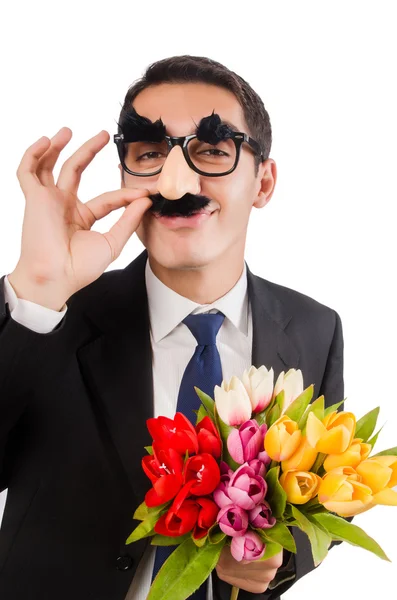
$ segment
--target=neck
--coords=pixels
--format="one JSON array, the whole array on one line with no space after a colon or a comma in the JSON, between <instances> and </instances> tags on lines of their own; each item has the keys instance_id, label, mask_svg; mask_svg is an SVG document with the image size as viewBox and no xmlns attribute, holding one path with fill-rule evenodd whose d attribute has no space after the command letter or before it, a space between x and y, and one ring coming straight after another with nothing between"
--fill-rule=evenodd
<instances>
[{"instance_id":1,"label":"neck","mask_svg":"<svg viewBox=\"0 0 397 600\"><path fill-rule=\"evenodd\" d=\"M215 261L198 267L187 265L170 269L165 267L157 262L152 255L148 257L150 266L156 277L165 285L180 295L189 299L199 304L210 304L222 297L232 289L240 278L244 268L244 255L242 254L238 260L235 256L232 261L229 253L228 257L221 256Z\"/></svg>"}]
</instances>

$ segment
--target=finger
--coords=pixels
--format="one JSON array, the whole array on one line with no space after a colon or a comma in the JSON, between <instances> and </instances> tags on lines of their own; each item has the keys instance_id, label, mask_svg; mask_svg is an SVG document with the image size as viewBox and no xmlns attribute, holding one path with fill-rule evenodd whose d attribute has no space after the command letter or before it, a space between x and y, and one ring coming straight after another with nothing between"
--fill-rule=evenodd
<instances>
[{"instance_id":1,"label":"finger","mask_svg":"<svg viewBox=\"0 0 397 600\"><path fill-rule=\"evenodd\" d=\"M78 188L80 183L82 173L91 162L99 151L108 143L110 137L107 131L103 130L87 141L70 157L66 160L62 167L56 184L59 189L77 195Z\"/></svg>"},{"instance_id":2,"label":"finger","mask_svg":"<svg viewBox=\"0 0 397 600\"><path fill-rule=\"evenodd\" d=\"M22 190L26 196L35 191L41 186L41 182L37 176L36 171L39 161L42 156L49 147L50 141L48 137L44 136L27 148L21 160L16 173Z\"/></svg>"},{"instance_id":3,"label":"finger","mask_svg":"<svg viewBox=\"0 0 397 600\"><path fill-rule=\"evenodd\" d=\"M125 210L123 214L108 232L103 234L107 240L111 248L112 262L119 256L126 243L136 230L140 223L144 213L152 204L152 201L147 197L145 198L140 198L132 202Z\"/></svg>"},{"instance_id":4,"label":"finger","mask_svg":"<svg viewBox=\"0 0 397 600\"><path fill-rule=\"evenodd\" d=\"M242 578L229 575L225 575L220 573L217 568L217 573L220 579L231 585L243 590L253 593L260 594L266 591L271 580L261 581L256 581L246 578Z\"/></svg>"},{"instance_id":5,"label":"finger","mask_svg":"<svg viewBox=\"0 0 397 600\"><path fill-rule=\"evenodd\" d=\"M124 188L113 191L104 193L87 202L83 205L90 211L92 217L92 221L89 225L89 229L98 220L106 216L114 210L130 204L134 201L140 198L147 197L150 192L146 189ZM150 205L153 203L150 200Z\"/></svg>"},{"instance_id":6,"label":"finger","mask_svg":"<svg viewBox=\"0 0 397 600\"><path fill-rule=\"evenodd\" d=\"M72 136L72 131L66 127L62 127L51 139L51 144L39 161L36 172L39 179L43 185L48 186L55 185L54 183L53 170L60 153L70 140Z\"/></svg>"},{"instance_id":7,"label":"finger","mask_svg":"<svg viewBox=\"0 0 397 600\"><path fill-rule=\"evenodd\" d=\"M270 569L262 568L262 570L254 569L249 569L239 566L238 568L232 569L222 569L222 567L219 567L220 571L224 577L228 576L237 578L241 580L250 580L258 582L269 582L273 580L277 572L277 569Z\"/></svg>"}]
</instances>

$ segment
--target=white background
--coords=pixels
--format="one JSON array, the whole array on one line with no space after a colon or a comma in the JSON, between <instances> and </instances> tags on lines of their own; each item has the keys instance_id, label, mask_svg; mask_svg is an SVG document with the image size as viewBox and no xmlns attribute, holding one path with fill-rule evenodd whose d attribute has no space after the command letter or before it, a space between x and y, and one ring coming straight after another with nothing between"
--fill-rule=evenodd
<instances>
[{"instance_id":1,"label":"white background","mask_svg":"<svg viewBox=\"0 0 397 600\"><path fill-rule=\"evenodd\" d=\"M28 2L24 0L3 8L0 42L2 92L0 99L0 137L1 180L0 203L0 276L12 272L19 257L24 198L15 174L24 150L43 135L51 137L63 126L71 127L73 136L54 171L56 176L65 158L103 128L113 135L127 88L155 60L179 54L205 55L221 62L245 78L262 97L271 119L274 139L271 155L278 165L278 182L272 200L265 209L252 211L245 257L253 273L304 293L340 312L344 329L346 407L359 416L381 404L380 425L386 423L376 450L388 448L397 444L396 338L396 228L395 224L397 139L396 38L395 2L348 1L230 2L110 2ZM378 507L356 518L354 522L376 538L393 562L388 564L363 550L344 544L334 549L319 568L299 581L283 598L287 600L306 600L363 597L386 590L384 597L392 596L397 572L397 508ZM116 148L111 140L84 173L80 188L82 201L120 186ZM108 269L125 267L144 248L134 235L120 256ZM121 216L118 210L93 227L104 232Z\"/></svg>"}]
</instances>

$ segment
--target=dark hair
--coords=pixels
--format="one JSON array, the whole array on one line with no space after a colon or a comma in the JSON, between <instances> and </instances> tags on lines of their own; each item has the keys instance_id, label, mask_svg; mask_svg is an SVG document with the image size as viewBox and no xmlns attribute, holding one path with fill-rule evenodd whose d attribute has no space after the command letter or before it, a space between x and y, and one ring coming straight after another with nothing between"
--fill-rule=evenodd
<instances>
[{"instance_id":1,"label":"dark hair","mask_svg":"<svg viewBox=\"0 0 397 600\"><path fill-rule=\"evenodd\" d=\"M249 129L247 133L257 141L261 148L264 160L268 158L270 153L272 138L271 126L269 116L260 97L243 78L220 63L209 58L186 55L171 57L152 63L146 70L142 78L134 82L127 91L120 116L120 122L123 111L129 109L136 96L146 88L164 83L192 83L197 82L211 84L230 90L236 97L242 107L245 120ZM257 174L259 165L261 161L260 156L255 156L255 174ZM121 133L120 126L117 133Z\"/></svg>"}]
</instances>

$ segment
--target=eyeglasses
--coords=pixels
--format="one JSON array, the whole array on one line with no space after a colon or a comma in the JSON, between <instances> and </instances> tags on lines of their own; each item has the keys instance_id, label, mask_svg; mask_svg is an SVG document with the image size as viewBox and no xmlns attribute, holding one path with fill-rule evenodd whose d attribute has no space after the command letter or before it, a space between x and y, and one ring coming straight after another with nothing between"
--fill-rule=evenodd
<instances>
[{"instance_id":1,"label":"eyeglasses","mask_svg":"<svg viewBox=\"0 0 397 600\"><path fill-rule=\"evenodd\" d=\"M227 138L214 144L199 140L196 134L178 137L164 135L164 140L159 142L145 141L128 141L123 133L114 135L114 143L116 143L121 164L124 170L132 175L143 177L147 177L159 174L169 153L174 146L180 146L189 167L199 174L210 177L217 177L227 175L233 172L236 168L239 160L242 144L247 143L256 155L263 161L264 157L259 144L253 138L242 132L231 132Z\"/></svg>"}]
</instances>

